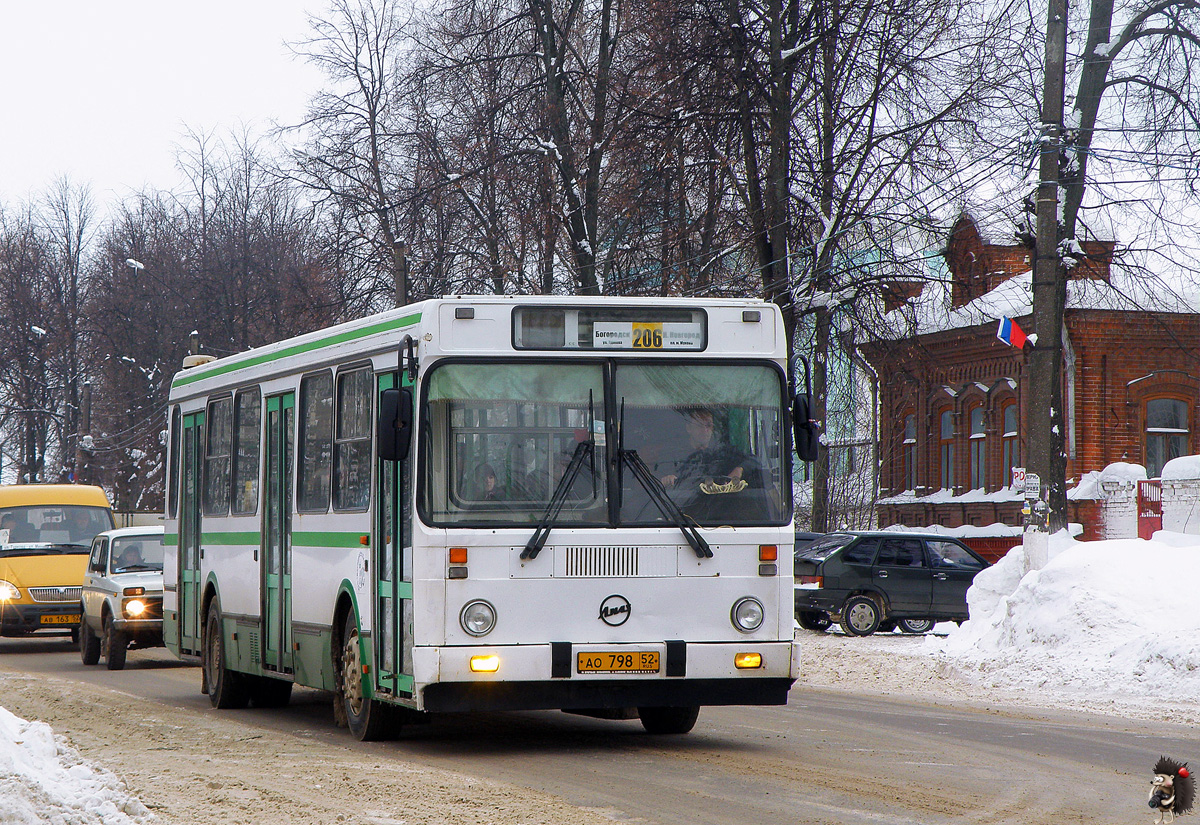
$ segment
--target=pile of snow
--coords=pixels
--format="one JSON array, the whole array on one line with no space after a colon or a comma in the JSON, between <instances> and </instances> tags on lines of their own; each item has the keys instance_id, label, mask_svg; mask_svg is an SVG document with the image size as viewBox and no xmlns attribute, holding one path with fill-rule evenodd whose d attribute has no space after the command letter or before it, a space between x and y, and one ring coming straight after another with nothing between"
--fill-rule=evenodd
<instances>
[{"instance_id":1,"label":"pile of snow","mask_svg":"<svg viewBox=\"0 0 1200 825\"><path fill-rule=\"evenodd\" d=\"M1042 569L1027 571L1024 549L1019 546L977 576L967 595L971 619L944 639L929 638L926 647L962 672L990 686L1017 689L1035 687L1094 696L1100 693L1120 698L1200 697L1200 537L1159 532L1153 541L1135 539L1077 542L1062 533L1050 538L1049 562Z\"/></svg>"},{"instance_id":2,"label":"pile of snow","mask_svg":"<svg viewBox=\"0 0 1200 825\"><path fill-rule=\"evenodd\" d=\"M121 781L108 771L89 764L42 722L24 720L0 707L0 823L7 825L43 825L48 822L75 825L140 825L154 821L154 816L141 802L127 793Z\"/></svg>"}]
</instances>

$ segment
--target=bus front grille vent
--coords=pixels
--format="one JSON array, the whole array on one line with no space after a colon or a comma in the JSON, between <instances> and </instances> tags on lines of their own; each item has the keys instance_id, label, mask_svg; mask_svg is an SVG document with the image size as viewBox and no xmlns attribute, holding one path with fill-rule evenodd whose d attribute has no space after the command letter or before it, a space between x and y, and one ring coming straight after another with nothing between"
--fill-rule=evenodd
<instances>
[{"instance_id":1,"label":"bus front grille vent","mask_svg":"<svg viewBox=\"0 0 1200 825\"><path fill-rule=\"evenodd\" d=\"M565 550L565 576L570 577L622 577L639 575L639 546L567 546Z\"/></svg>"},{"instance_id":2,"label":"bus front grille vent","mask_svg":"<svg viewBox=\"0 0 1200 825\"><path fill-rule=\"evenodd\" d=\"M251 630L249 634L249 640L251 659L252 663L256 664L260 664L260 642L258 630Z\"/></svg>"}]
</instances>

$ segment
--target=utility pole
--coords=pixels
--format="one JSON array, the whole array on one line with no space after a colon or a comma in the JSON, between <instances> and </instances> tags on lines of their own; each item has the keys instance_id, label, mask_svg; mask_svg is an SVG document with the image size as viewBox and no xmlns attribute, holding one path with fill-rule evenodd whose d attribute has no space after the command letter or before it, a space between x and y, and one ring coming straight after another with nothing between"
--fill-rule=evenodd
<instances>
[{"instance_id":1,"label":"utility pole","mask_svg":"<svg viewBox=\"0 0 1200 825\"><path fill-rule=\"evenodd\" d=\"M393 270L395 307L407 306L409 297L408 272L408 263L406 245L403 241L396 240L393 244Z\"/></svg>"},{"instance_id":2,"label":"utility pole","mask_svg":"<svg viewBox=\"0 0 1200 825\"><path fill-rule=\"evenodd\" d=\"M83 387L79 428L77 435L77 445L75 458L74 477L75 484L90 484L90 462L92 447L90 434L91 400L91 382L85 382Z\"/></svg>"},{"instance_id":3,"label":"utility pole","mask_svg":"<svg viewBox=\"0 0 1200 825\"><path fill-rule=\"evenodd\" d=\"M1068 9L1067 0L1049 0L1046 33L1044 90L1039 150L1040 174L1036 210L1036 256L1033 274L1033 324L1038 337L1029 360L1030 381L1027 466L1041 477L1049 508L1049 530L1054 532L1065 527L1067 522L1065 480L1066 466L1062 376L1062 342L1066 292L1066 276L1059 248L1060 152L1062 140L1065 80L1065 59Z\"/></svg>"}]
</instances>

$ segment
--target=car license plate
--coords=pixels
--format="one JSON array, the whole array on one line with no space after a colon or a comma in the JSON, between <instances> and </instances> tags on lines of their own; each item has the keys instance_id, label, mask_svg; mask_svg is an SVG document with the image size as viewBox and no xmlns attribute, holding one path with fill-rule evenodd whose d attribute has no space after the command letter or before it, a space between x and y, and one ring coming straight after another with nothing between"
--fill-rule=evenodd
<instances>
[{"instance_id":1,"label":"car license plate","mask_svg":"<svg viewBox=\"0 0 1200 825\"><path fill-rule=\"evenodd\" d=\"M80 614L64 614L62 615L42 615L40 618L40 624L78 624L80 621Z\"/></svg>"},{"instance_id":2,"label":"car license plate","mask_svg":"<svg viewBox=\"0 0 1200 825\"><path fill-rule=\"evenodd\" d=\"M615 652L611 651L593 651L577 653L577 673L645 673L658 672L660 668L659 651L649 651Z\"/></svg>"}]
</instances>

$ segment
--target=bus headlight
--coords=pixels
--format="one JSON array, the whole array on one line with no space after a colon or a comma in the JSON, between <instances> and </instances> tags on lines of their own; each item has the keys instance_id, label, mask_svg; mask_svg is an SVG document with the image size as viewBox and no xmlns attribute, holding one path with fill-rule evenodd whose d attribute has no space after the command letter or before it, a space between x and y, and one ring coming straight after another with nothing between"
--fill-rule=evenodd
<instances>
[{"instance_id":1,"label":"bus headlight","mask_svg":"<svg viewBox=\"0 0 1200 825\"><path fill-rule=\"evenodd\" d=\"M492 605L482 600L475 600L465 605L460 614L460 623L465 632L475 637L484 636L494 628L496 621L496 612Z\"/></svg>"},{"instance_id":2,"label":"bus headlight","mask_svg":"<svg viewBox=\"0 0 1200 825\"><path fill-rule=\"evenodd\" d=\"M731 613L731 621L737 629L743 632L752 632L760 627L764 619L765 611L761 602L754 597L743 597L734 604Z\"/></svg>"},{"instance_id":3,"label":"bus headlight","mask_svg":"<svg viewBox=\"0 0 1200 825\"><path fill-rule=\"evenodd\" d=\"M20 599L20 592L16 586L6 581L0 580L0 601L14 601Z\"/></svg>"}]
</instances>

